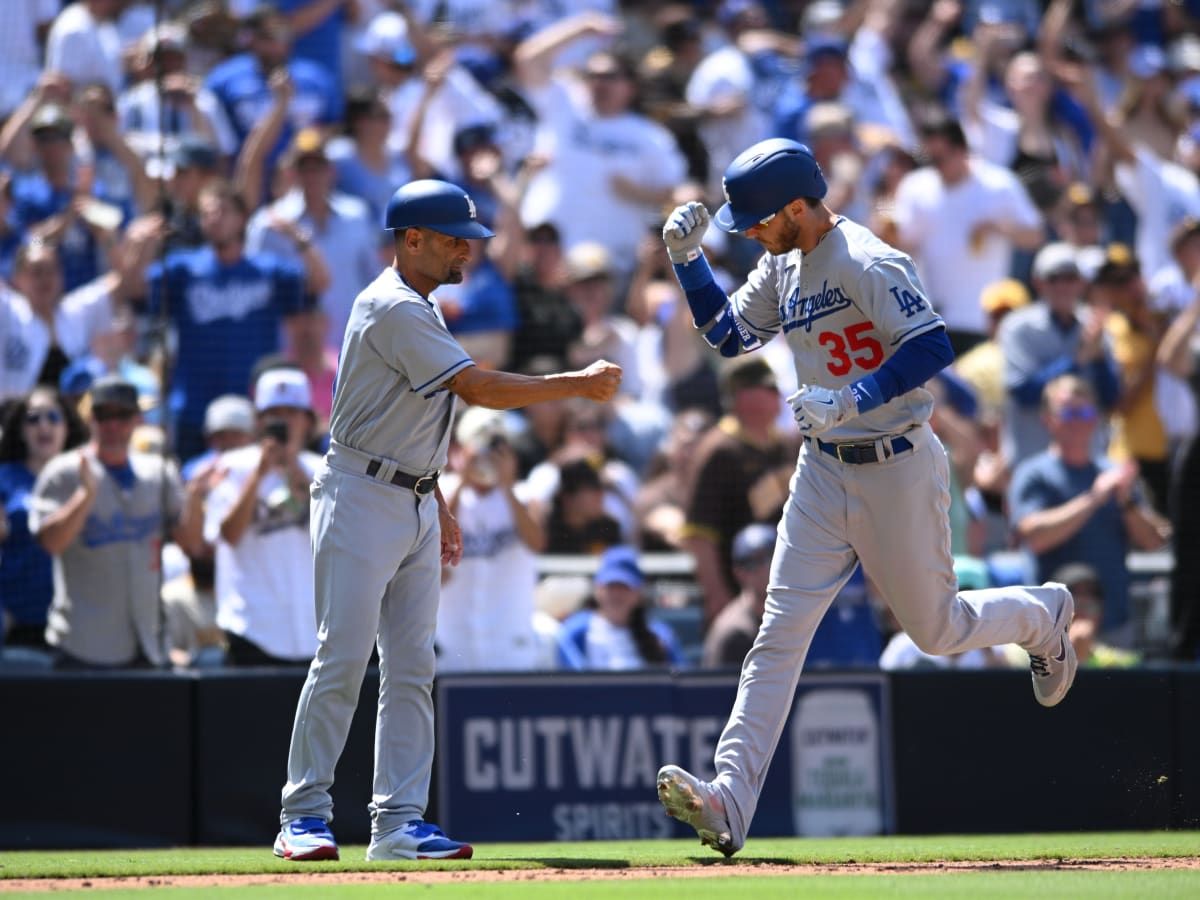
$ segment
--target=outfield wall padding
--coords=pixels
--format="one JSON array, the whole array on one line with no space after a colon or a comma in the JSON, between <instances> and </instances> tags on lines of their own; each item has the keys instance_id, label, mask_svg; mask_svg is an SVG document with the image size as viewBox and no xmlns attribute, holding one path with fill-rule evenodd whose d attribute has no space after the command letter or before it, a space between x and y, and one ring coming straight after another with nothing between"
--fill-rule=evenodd
<instances>
[{"instance_id":1,"label":"outfield wall padding","mask_svg":"<svg viewBox=\"0 0 1200 900\"><path fill-rule=\"evenodd\" d=\"M0 799L0 849L246 844L268 847L275 833L289 737L302 671L235 670L209 673L60 673L0 676L4 736L0 743L0 769L7 775ZM889 674L895 798L894 819L898 834L1200 828L1200 669L1193 667L1114 671L1081 671L1071 696L1057 709L1045 710L1033 703L1027 674L1012 672L910 672ZM369 672L334 788L335 831L344 844L367 840L377 676ZM639 691L626 674L612 691ZM437 790L432 791L428 818L437 821Z\"/></svg>"}]
</instances>

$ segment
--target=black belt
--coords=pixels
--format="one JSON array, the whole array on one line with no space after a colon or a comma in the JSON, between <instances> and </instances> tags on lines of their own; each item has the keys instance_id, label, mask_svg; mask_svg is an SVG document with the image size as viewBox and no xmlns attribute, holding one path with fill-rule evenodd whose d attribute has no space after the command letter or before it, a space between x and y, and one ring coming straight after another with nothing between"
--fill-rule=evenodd
<instances>
[{"instance_id":1,"label":"black belt","mask_svg":"<svg viewBox=\"0 0 1200 900\"><path fill-rule=\"evenodd\" d=\"M412 475L396 470L390 479L391 484L408 489L419 495L425 495L430 493L435 489L440 473L436 472L430 475L418 476ZM374 478L382 466L382 460L371 460L366 467L366 474L370 477Z\"/></svg>"},{"instance_id":2,"label":"black belt","mask_svg":"<svg viewBox=\"0 0 1200 900\"><path fill-rule=\"evenodd\" d=\"M836 458L841 462L847 464L864 464L880 462L875 441L829 443L819 439L807 438L815 441L820 450ZM894 454L898 454L913 449L914 444L904 436L890 438L883 438L884 443L889 444Z\"/></svg>"}]
</instances>

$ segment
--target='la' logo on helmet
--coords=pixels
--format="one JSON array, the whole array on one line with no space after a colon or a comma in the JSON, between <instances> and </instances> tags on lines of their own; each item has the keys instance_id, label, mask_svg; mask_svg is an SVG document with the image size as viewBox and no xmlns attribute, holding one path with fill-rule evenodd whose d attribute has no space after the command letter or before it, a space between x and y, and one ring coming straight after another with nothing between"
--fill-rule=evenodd
<instances>
[{"instance_id":1,"label":"'la' logo on helmet","mask_svg":"<svg viewBox=\"0 0 1200 900\"><path fill-rule=\"evenodd\" d=\"M468 205L469 215L470 219L477 219L476 206L470 196L464 194L464 197Z\"/></svg>"}]
</instances>

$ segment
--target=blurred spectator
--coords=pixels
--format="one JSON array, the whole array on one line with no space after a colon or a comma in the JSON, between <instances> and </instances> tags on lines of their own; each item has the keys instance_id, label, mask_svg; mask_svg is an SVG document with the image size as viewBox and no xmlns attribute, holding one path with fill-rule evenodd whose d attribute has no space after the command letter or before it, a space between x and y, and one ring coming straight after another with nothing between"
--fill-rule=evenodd
<instances>
[{"instance_id":1,"label":"blurred spectator","mask_svg":"<svg viewBox=\"0 0 1200 900\"><path fill-rule=\"evenodd\" d=\"M588 459L577 459L560 466L557 486L552 494L545 522L546 543L545 552L549 554L595 554L621 542L622 536L620 523L605 511L605 485L599 472Z\"/></svg>"},{"instance_id":2,"label":"blurred spectator","mask_svg":"<svg viewBox=\"0 0 1200 900\"><path fill-rule=\"evenodd\" d=\"M6 117L14 111L34 87L40 74L45 35L62 6L61 0L9 0L4 9L4 28L0 30L0 118Z\"/></svg>"},{"instance_id":3,"label":"blurred spectator","mask_svg":"<svg viewBox=\"0 0 1200 900\"><path fill-rule=\"evenodd\" d=\"M1008 394L1005 385L1005 361L997 336L1000 324L1011 312L1025 308L1032 301L1029 292L1022 282L1012 279L1004 279L985 288L980 301L988 320L988 338L954 361L953 370L974 392L980 406L974 420L978 428L979 446L972 473L962 478L963 498L971 516L969 552L980 555L1008 548L1009 529L1004 510L1004 501L1014 460L1005 456L1000 445Z\"/></svg>"},{"instance_id":4,"label":"blurred spectator","mask_svg":"<svg viewBox=\"0 0 1200 900\"><path fill-rule=\"evenodd\" d=\"M117 108L121 130L129 144L143 158L163 165L187 139L198 140L213 148L213 165L215 169L218 155L231 158L236 154L238 142L214 94L202 86L186 70L189 37L186 26L172 22L164 22L147 32L139 42L137 66L146 75L117 96ZM165 150L165 159L159 155Z\"/></svg>"},{"instance_id":5,"label":"blurred spectator","mask_svg":"<svg viewBox=\"0 0 1200 900\"><path fill-rule=\"evenodd\" d=\"M218 181L204 186L198 203L207 245L196 251L175 251L151 266L148 276L151 315L158 316L163 305L179 336L169 407L175 426L175 452L184 460L204 450L203 416L209 402L224 393L245 394L255 360L277 349L281 326L302 305L302 272L270 256L251 256L244 252L245 209L241 198L227 183Z\"/></svg>"},{"instance_id":6,"label":"blurred spectator","mask_svg":"<svg viewBox=\"0 0 1200 900\"><path fill-rule=\"evenodd\" d=\"M164 239L167 251L196 249L204 244L205 238L200 224L199 197L205 186L219 177L219 156L216 146L207 140L196 135L183 135L160 166L153 160L147 163L147 170L154 176L154 192L159 200L155 205L159 207L166 224Z\"/></svg>"},{"instance_id":7,"label":"blurred spectator","mask_svg":"<svg viewBox=\"0 0 1200 900\"><path fill-rule=\"evenodd\" d=\"M567 363L573 368L583 368L597 359L607 359L621 366L623 371L621 395L640 396L641 384L638 374L636 346L637 329L634 323L618 311L618 274L612 253L602 244L591 240L570 246L566 256L566 297L579 318L582 328L581 335L567 347Z\"/></svg>"},{"instance_id":8,"label":"blurred spectator","mask_svg":"<svg viewBox=\"0 0 1200 900\"><path fill-rule=\"evenodd\" d=\"M1067 77L1075 94L1084 105L1114 163L1115 182L1125 200L1136 215L1136 254L1143 271L1153 279L1161 269L1171 264L1170 236L1173 228L1186 217L1200 217L1200 145L1192 134L1183 132L1173 144L1173 157L1161 157L1129 133L1119 112L1105 107L1097 96L1091 72L1085 67L1075 71L1060 72L1060 78Z\"/></svg>"},{"instance_id":9,"label":"blurred spectator","mask_svg":"<svg viewBox=\"0 0 1200 900\"><path fill-rule=\"evenodd\" d=\"M739 588L738 592L730 602L714 619L705 636L701 664L707 668L732 666L740 668L745 656L757 636L764 612L771 566L771 561L776 539L776 528L763 523L755 523L747 526L737 533L732 544L731 556L733 572Z\"/></svg>"},{"instance_id":10,"label":"blurred spectator","mask_svg":"<svg viewBox=\"0 0 1200 900\"><path fill-rule=\"evenodd\" d=\"M1174 531L1175 563L1171 581L1171 653L1173 658L1183 661L1200 661L1200 555L1193 550L1200 545L1200 441L1194 433L1177 451L1170 506ZM1186 379L1194 397L1200 403L1200 293L1169 325L1159 347L1158 357L1161 365L1179 378Z\"/></svg>"},{"instance_id":11,"label":"blurred spectator","mask_svg":"<svg viewBox=\"0 0 1200 900\"><path fill-rule=\"evenodd\" d=\"M996 338L1000 324L1009 313L1027 307L1031 301L1030 293L1021 281L1014 279L1003 279L986 286L980 296L980 303L987 320L987 339L956 359L953 369L971 385L983 407L998 417L1006 404L1007 396L1004 380L1004 360L1002 351Z\"/></svg>"},{"instance_id":12,"label":"blurred spectator","mask_svg":"<svg viewBox=\"0 0 1200 900\"><path fill-rule=\"evenodd\" d=\"M859 147L855 130L856 124L852 110L839 103L816 103L808 109L804 121L810 147L827 180L828 190L826 201L830 208L856 222L867 222L870 212L871 199L868 195L866 173L867 159Z\"/></svg>"},{"instance_id":13,"label":"blurred spectator","mask_svg":"<svg viewBox=\"0 0 1200 900\"><path fill-rule=\"evenodd\" d=\"M594 589L590 607L573 615L563 623L559 636L559 663L562 668L576 670L630 670L666 665L681 667L685 662L682 650L671 629L665 623L648 621L644 595L645 577L640 567L637 552L631 547L622 545L609 548L601 557L593 583Z\"/></svg>"},{"instance_id":14,"label":"blurred spectator","mask_svg":"<svg viewBox=\"0 0 1200 900\"><path fill-rule=\"evenodd\" d=\"M560 441L547 458L533 467L526 479L529 499L539 511L553 505L552 497L558 489L564 468L579 460L585 460L599 474L604 490L603 511L618 523L623 541L633 543L636 532L636 521L631 510L639 485L638 475L628 464L616 457L608 440L608 422L605 416L606 408L587 401L570 400L565 403Z\"/></svg>"},{"instance_id":15,"label":"blurred spectator","mask_svg":"<svg viewBox=\"0 0 1200 900\"><path fill-rule=\"evenodd\" d=\"M133 287L124 270L113 270L63 296L62 279L53 246L37 241L22 246L14 261L13 283L20 294L7 291L0 293L0 318L4 323L5 348L4 367L0 372L0 397L26 392L35 384L58 385L63 374L74 361L83 365L93 351L108 349L97 344L119 329L132 326L122 302ZM140 231L132 226L121 250L122 256L128 250L132 261L144 265L144 258L135 246ZM149 391L151 386L144 383L138 386Z\"/></svg>"},{"instance_id":16,"label":"blurred spectator","mask_svg":"<svg viewBox=\"0 0 1200 900\"><path fill-rule=\"evenodd\" d=\"M388 144L392 114L385 95L377 87L352 90L346 102L346 134L331 139L326 147L326 154L336 170L336 189L365 201L371 209L371 223L377 227L382 223L388 201L397 186L412 180L411 164L407 156L407 149L393 150Z\"/></svg>"},{"instance_id":17,"label":"blurred spectator","mask_svg":"<svg viewBox=\"0 0 1200 900\"><path fill-rule=\"evenodd\" d=\"M561 20L523 40L514 53L520 85L541 119L535 152L548 160L547 166L532 177L521 208L522 220L527 226L551 221L560 231L565 247L593 240L608 249L618 282L624 282L632 270L638 242L649 222L659 218L674 186L686 176L686 162L670 132L637 111L637 86L634 69L625 58L604 50L591 55L584 68L582 86L563 75L550 72L555 53L584 35L612 34L620 27L617 21L591 13L583 13Z\"/></svg>"},{"instance_id":18,"label":"blurred spectator","mask_svg":"<svg viewBox=\"0 0 1200 900\"><path fill-rule=\"evenodd\" d=\"M315 421L307 380L300 370L279 368L263 372L255 386L255 405L258 415L259 442L220 455L219 467L225 472L206 500L204 539L215 546L217 625L225 632L228 662L233 665L308 665L317 647L312 551L309 536L308 489L320 457L304 449Z\"/></svg>"},{"instance_id":19,"label":"blurred spectator","mask_svg":"<svg viewBox=\"0 0 1200 900\"><path fill-rule=\"evenodd\" d=\"M701 341L697 341L693 316L671 268L659 227L655 226L639 243L637 263L626 299L626 314L639 326L635 340L638 374L643 386L637 397L639 408L618 407L617 425L625 427L627 435L616 441L622 453L640 470L644 470L662 444L669 429L665 414L694 407L710 410L714 416L720 413L716 374ZM695 198L696 192L683 185L679 192Z\"/></svg>"},{"instance_id":20,"label":"blurred spectator","mask_svg":"<svg viewBox=\"0 0 1200 900\"><path fill-rule=\"evenodd\" d=\"M411 13L401 7L400 12L386 10L372 17L361 37L358 48L367 59L373 82L380 85L387 98L391 113L389 148L393 156L402 156L411 167L419 158L439 172L448 173L454 170L453 136L463 126L500 120L501 110L496 98L482 87L464 66L456 63L455 47L445 44L446 35L429 34Z\"/></svg>"},{"instance_id":21,"label":"blurred spectator","mask_svg":"<svg viewBox=\"0 0 1200 900\"><path fill-rule=\"evenodd\" d=\"M565 267L559 230L551 223L542 223L526 229L524 239L510 256L507 267L504 260L498 261L502 271L512 284L520 328L514 333L510 365L520 371L535 358L556 360L557 368L547 368L547 372L560 370L566 367L566 348L580 337L582 330L580 314L568 301L563 289ZM524 410L528 412L545 405L537 405Z\"/></svg>"},{"instance_id":22,"label":"blurred spectator","mask_svg":"<svg viewBox=\"0 0 1200 900\"><path fill-rule=\"evenodd\" d=\"M1070 589L1075 603L1075 614L1069 630L1069 636L1075 650L1080 666L1094 668L1127 668L1138 665L1142 660L1138 653L1120 649L1101 642L1099 636L1104 626L1104 592L1100 577L1095 569L1084 564L1069 564L1052 573L1051 580L1064 584Z\"/></svg>"},{"instance_id":23,"label":"blurred spectator","mask_svg":"<svg viewBox=\"0 0 1200 900\"><path fill-rule=\"evenodd\" d=\"M774 428L782 402L773 371L763 359L756 355L731 360L721 373L721 398L727 415L707 432L696 449L684 531L684 545L695 561L695 576L702 594L706 621L711 623L737 592L730 561L733 537L750 522L777 522L787 498L789 480L797 462L798 446L795 437L785 437Z\"/></svg>"},{"instance_id":24,"label":"blurred spectator","mask_svg":"<svg viewBox=\"0 0 1200 900\"><path fill-rule=\"evenodd\" d=\"M9 406L0 428L0 613L0 644L46 650L45 629L48 611L54 592L51 558L35 539L29 525L35 481L49 460L65 450L74 448L87 440L86 428L75 412L50 387L38 387Z\"/></svg>"},{"instance_id":25,"label":"blurred spectator","mask_svg":"<svg viewBox=\"0 0 1200 900\"><path fill-rule=\"evenodd\" d=\"M1098 247L1107 242L1107 228L1104 216L1104 207L1100 197L1092 186L1076 180L1061 193L1057 204L1051 215L1052 228L1058 239L1074 247L1077 251L1089 247Z\"/></svg>"},{"instance_id":26,"label":"blurred spectator","mask_svg":"<svg viewBox=\"0 0 1200 900\"><path fill-rule=\"evenodd\" d=\"M813 104L835 102L848 108L856 120L876 127L905 147L914 147L916 142L909 116L891 79L889 68L891 53L885 35L879 30L889 27L888 17L875 16L864 19L857 32L853 46L844 36L831 32L806 34L800 80L795 81L778 98L774 113L774 135L807 143L811 137L805 130L807 114Z\"/></svg>"},{"instance_id":27,"label":"blurred spectator","mask_svg":"<svg viewBox=\"0 0 1200 900\"><path fill-rule=\"evenodd\" d=\"M636 471L643 470L668 426L664 410L656 397L648 395L640 370L640 341L642 336L637 323L620 311L619 273L611 253L601 243L588 241L571 247L566 258L566 297L579 317L582 328L581 335L567 347L567 362L573 368L582 368L600 359L610 360L622 366L623 376L620 391L613 406L605 408L613 414L607 431L614 451Z\"/></svg>"},{"instance_id":28,"label":"blurred spectator","mask_svg":"<svg viewBox=\"0 0 1200 900\"><path fill-rule=\"evenodd\" d=\"M1135 461L1154 509L1166 516L1169 472L1167 434L1156 403L1158 380L1157 351L1165 324L1150 308L1147 290L1136 259L1127 246L1115 244L1108 247L1106 256L1093 277L1088 299L1097 316L1102 316L1120 379L1120 388L1111 419L1111 436L1107 454L1113 462Z\"/></svg>"},{"instance_id":29,"label":"blurred spectator","mask_svg":"<svg viewBox=\"0 0 1200 900\"><path fill-rule=\"evenodd\" d=\"M206 408L203 429L206 447L204 452L184 462L181 472L184 483L189 482L203 470L211 466L223 454L246 446L254 441L257 432L256 415L253 403L246 396L230 394L217 397Z\"/></svg>"},{"instance_id":30,"label":"blurred spectator","mask_svg":"<svg viewBox=\"0 0 1200 900\"><path fill-rule=\"evenodd\" d=\"M565 400L552 400L531 405L515 411L522 426L511 435L511 442L517 455L520 477L525 478L537 466L546 461L551 452L562 444L568 404ZM560 359L547 356L537 356L529 359L517 370L520 374L541 377L562 371L564 367Z\"/></svg>"},{"instance_id":31,"label":"blurred spectator","mask_svg":"<svg viewBox=\"0 0 1200 900\"><path fill-rule=\"evenodd\" d=\"M698 132L707 155L706 196L712 201L722 195L721 177L725 167L742 149L770 136L770 118L760 96L766 81L762 59L739 45L739 37L748 32L765 30L769 25L765 10L759 2L723 3L718 11L717 20L723 31L721 42L697 63L686 84L685 99L698 121ZM690 16L686 21L697 31L697 46L704 46L697 22Z\"/></svg>"},{"instance_id":32,"label":"blurred spectator","mask_svg":"<svg viewBox=\"0 0 1200 900\"><path fill-rule=\"evenodd\" d=\"M894 212L900 246L915 258L931 302L946 322L948 335L957 356L985 339L986 323L978 301L984 287L1009 275L1015 248L1034 249L1043 239L1043 221L1026 192L1012 172L970 155L962 127L946 115L929 116L919 127L928 164L904 177L897 188Z\"/></svg>"},{"instance_id":33,"label":"blurred spectator","mask_svg":"<svg viewBox=\"0 0 1200 900\"><path fill-rule=\"evenodd\" d=\"M204 86L215 95L232 129L239 149L256 123L265 115L272 102L268 80L276 69L285 69L294 87L294 94L281 135L267 154L269 167L290 143L295 132L309 126L333 125L341 121L343 114L343 99L332 73L319 64L293 55L293 34L284 13L263 2L241 21L248 38L248 50L225 61L210 72Z\"/></svg>"},{"instance_id":34,"label":"blurred spectator","mask_svg":"<svg viewBox=\"0 0 1200 900\"><path fill-rule=\"evenodd\" d=\"M1084 283L1073 246L1058 242L1042 247L1033 263L1033 282L1037 297L1036 302L1005 317L996 335L1005 361L1004 381L1008 395L1001 449L1009 462L1022 461L1044 450L1050 441L1049 421L1043 414L1044 387L1055 377L1070 372L1086 379L1098 400L1097 416L1107 415L1117 402L1119 389L1118 372L1105 336L1103 316L1084 305ZM1105 423L1098 419L1088 433L1095 435L1095 452L1102 455L1107 445Z\"/></svg>"},{"instance_id":35,"label":"blurred spectator","mask_svg":"<svg viewBox=\"0 0 1200 900\"><path fill-rule=\"evenodd\" d=\"M463 528L463 556L456 568L444 567L437 626L438 672L539 669L542 647L534 627L534 594L538 579L536 555L545 547L545 533L524 499L522 486L517 483L517 458L508 440L504 413L473 406L463 413L455 429L454 471L443 476L442 487L449 508Z\"/></svg>"},{"instance_id":36,"label":"blurred spectator","mask_svg":"<svg viewBox=\"0 0 1200 900\"><path fill-rule=\"evenodd\" d=\"M282 366L291 366L301 369L308 379L316 422L312 431L313 441L310 448L319 449L328 434L334 387L336 382L339 348L332 347L328 338L329 326L328 317L313 297L307 294L300 309L289 317L287 327L284 332L284 345L281 352L260 358L254 366L255 377L266 369Z\"/></svg>"},{"instance_id":37,"label":"blurred spectator","mask_svg":"<svg viewBox=\"0 0 1200 900\"><path fill-rule=\"evenodd\" d=\"M293 36L291 56L313 62L329 72L333 80L333 88L340 96L343 92L341 35L357 12L357 4L348 3L344 0L275 0L272 4L285 14L287 24Z\"/></svg>"},{"instance_id":38,"label":"blurred spectator","mask_svg":"<svg viewBox=\"0 0 1200 900\"><path fill-rule=\"evenodd\" d=\"M129 444L139 419L136 387L111 376L95 382L89 392L92 440L86 445L53 458L40 473L35 486L30 528L43 548L53 556L55 593L48 619L46 640L56 651L59 668L85 668L161 664L166 660L160 623L159 578L160 552L165 530L185 549L197 545L202 512L198 494L190 493L185 500L177 471L160 456L132 452Z\"/></svg>"},{"instance_id":39,"label":"blurred spectator","mask_svg":"<svg viewBox=\"0 0 1200 900\"><path fill-rule=\"evenodd\" d=\"M246 252L251 255L266 253L295 265L303 265L310 246L315 247L324 261L329 277L323 289L317 292L328 321L327 341L334 350L340 349L351 307L358 292L378 275L379 268L376 250L380 223L372 220L366 203L354 197L332 191L336 173L326 153L324 135L314 127L297 132L280 165L290 168L295 185L284 196L254 214L247 225Z\"/></svg>"},{"instance_id":40,"label":"blurred spectator","mask_svg":"<svg viewBox=\"0 0 1200 900\"><path fill-rule=\"evenodd\" d=\"M47 37L45 55L46 70L62 74L77 87L92 83L104 83L114 92L120 91L124 81L121 40L116 21L121 8L121 0L79 0L65 6L54 20Z\"/></svg>"},{"instance_id":41,"label":"blurred spectator","mask_svg":"<svg viewBox=\"0 0 1200 900\"><path fill-rule=\"evenodd\" d=\"M702 437L712 424L712 417L703 410L688 408L675 414L670 431L635 498L634 509L641 548L646 551L678 551L684 549L684 528L696 450Z\"/></svg>"},{"instance_id":42,"label":"blurred spectator","mask_svg":"<svg viewBox=\"0 0 1200 900\"><path fill-rule=\"evenodd\" d=\"M66 290L85 284L106 268L105 250L114 241L123 212L93 195L98 186L94 166L84 165L71 142L76 129L68 110L57 100L66 96L67 89L62 82L44 79L37 88L0 128L0 157L16 169L9 191L12 203L11 217L17 233L25 240L37 239L56 247ZM111 134L114 142L120 142L119 135Z\"/></svg>"},{"instance_id":43,"label":"blurred spectator","mask_svg":"<svg viewBox=\"0 0 1200 900\"><path fill-rule=\"evenodd\" d=\"M1129 573L1126 562L1129 551L1160 549L1170 532L1169 524L1147 504L1139 485L1137 467L1133 461L1114 465L1095 452L1093 439L1100 417L1095 391L1085 379L1068 373L1052 379L1043 390L1043 416L1052 441L1048 449L1020 462L1014 471L1009 496L1010 521L1023 544L1036 558L1036 581L1048 581L1053 572L1067 563L1088 563L1101 575L1106 592L1105 635L1118 644L1129 644Z\"/></svg>"},{"instance_id":44,"label":"blurred spectator","mask_svg":"<svg viewBox=\"0 0 1200 900\"><path fill-rule=\"evenodd\" d=\"M981 158L1014 172L1036 206L1044 212L1054 209L1062 192L1072 180L1087 177L1087 155L1075 130L1057 117L1054 102L1054 84L1039 55L1029 50L1010 56L1004 63L1003 102L987 96L987 65L976 64L960 95L964 126L972 151ZM1003 32L981 28L977 33L977 53L986 60L1007 55L1007 46L997 49L993 42L1007 40Z\"/></svg>"}]
</instances>

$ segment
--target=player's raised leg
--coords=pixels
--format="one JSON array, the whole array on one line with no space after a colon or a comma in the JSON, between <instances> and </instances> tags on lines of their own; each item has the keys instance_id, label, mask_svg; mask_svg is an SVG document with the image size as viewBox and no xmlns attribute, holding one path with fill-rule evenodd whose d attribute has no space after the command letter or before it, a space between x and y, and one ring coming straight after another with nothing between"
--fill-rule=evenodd
<instances>
[{"instance_id":1,"label":"player's raised leg","mask_svg":"<svg viewBox=\"0 0 1200 900\"><path fill-rule=\"evenodd\" d=\"M910 433L914 450L873 465L853 467L852 479L846 482L851 514L858 522L855 546L867 571L904 630L923 651L935 655L955 654L974 649L1016 643L1030 653L1035 698L1045 707L1060 703L1074 681L1076 658L1067 634L1074 610L1071 594L1064 585L1018 586L959 592L954 578L949 529L949 465L945 451L927 424Z\"/></svg>"}]
</instances>

